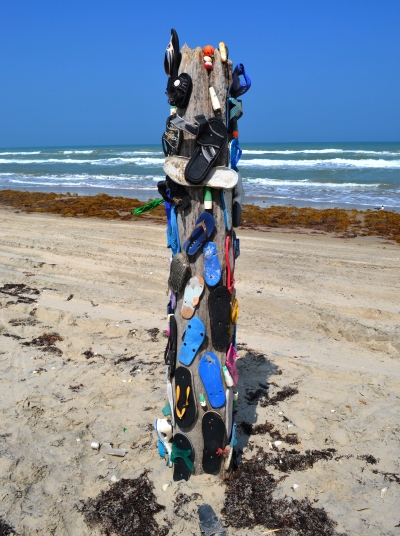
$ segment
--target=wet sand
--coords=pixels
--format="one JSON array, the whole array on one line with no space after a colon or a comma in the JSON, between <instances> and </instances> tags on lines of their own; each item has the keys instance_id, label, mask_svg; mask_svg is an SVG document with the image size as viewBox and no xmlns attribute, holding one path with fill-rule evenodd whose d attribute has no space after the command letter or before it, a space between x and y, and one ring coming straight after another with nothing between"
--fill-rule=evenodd
<instances>
[{"instance_id":1,"label":"wet sand","mask_svg":"<svg viewBox=\"0 0 400 536\"><path fill-rule=\"evenodd\" d=\"M98 529L88 528L77 506L82 501L110 487L111 478L135 478L147 467L159 502L167 509L156 516L161 526L170 523L170 534L199 534L197 505L209 502L220 516L226 487L211 475L193 476L188 482L172 483L172 473L158 455L152 424L165 404L165 371L163 362L166 296L169 260L164 226L151 223L68 218L39 214L18 213L2 208L0 212L0 293L1 427L1 489L0 516L14 527L19 534L101 534ZM308 498L338 522L337 531L353 535L390 535L398 532L399 477L400 297L399 267L400 247L376 238L337 239L331 236L283 229L265 232L238 229L242 249L235 270L240 311L238 327L240 381L236 423L263 424L267 421L283 434L297 433L301 443L295 446L282 443L277 449L337 449L333 459L319 461L307 471L293 471L278 485L274 497ZM256 454L258 445L270 452L270 433L247 436L239 427L239 453L245 461ZM261 395L251 400L260 383L269 386L270 397L286 386L295 387L299 392L274 406L261 407ZM123 459L101 454L91 448L91 441L109 442L128 451ZM239 529L229 527L228 535L263 534L267 528ZM176 509L177 494L199 494L191 502ZM47 347L34 345L43 333L57 333ZM171 482L165 493L162 485Z\"/></svg>"}]
</instances>

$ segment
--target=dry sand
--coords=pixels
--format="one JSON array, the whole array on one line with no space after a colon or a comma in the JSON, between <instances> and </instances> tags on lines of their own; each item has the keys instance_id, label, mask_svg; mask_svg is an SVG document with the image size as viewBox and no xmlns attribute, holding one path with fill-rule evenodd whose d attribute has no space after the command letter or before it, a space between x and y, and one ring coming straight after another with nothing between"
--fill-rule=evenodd
<instances>
[{"instance_id":1,"label":"dry sand","mask_svg":"<svg viewBox=\"0 0 400 536\"><path fill-rule=\"evenodd\" d=\"M38 303L0 293L1 424L0 437L0 515L21 534L71 535L100 534L100 530L87 527L78 502L109 488L111 478L133 478L149 467L158 501L167 507L157 518L161 525L171 523L170 535L199 535L197 505L210 502L219 516L223 505L225 486L210 475L194 476L187 482L174 483L163 493L162 485L172 481L172 473L158 456L152 424L165 404L165 372L163 361L168 256L164 227L149 224L16 213L0 209L0 287L6 284L24 284L41 294L20 293ZM399 473L400 313L399 247L376 239L342 240L320 234L277 232L238 231L242 252L236 264L237 291L240 305L238 340L240 344L239 408L235 421L256 424L271 422L284 434L295 431L302 441L297 450L335 448L337 459L317 462L311 470L291 472L278 486L275 496L307 497L338 522L337 530L352 535L398 535L400 484L383 473ZM246 401L249 392L259 389L259 383L270 383L270 396L286 385L298 388L298 394L272 407ZM248 437L241 431L238 445L245 459L254 455L259 444L269 451L269 433ZM110 441L129 450L124 458L104 456L91 449L91 441ZM63 340L54 342L57 349L46 353L36 347L22 345L45 333L57 332ZM177 493L199 494L199 498L184 506L174 508ZM258 526L252 530L228 528L228 535L262 534L266 529ZM357 458L369 454L379 460L375 465ZM250 348L266 356L259 359L245 348ZM95 353L92 359L82 355L87 349ZM116 361L134 356L133 360Z\"/></svg>"}]
</instances>

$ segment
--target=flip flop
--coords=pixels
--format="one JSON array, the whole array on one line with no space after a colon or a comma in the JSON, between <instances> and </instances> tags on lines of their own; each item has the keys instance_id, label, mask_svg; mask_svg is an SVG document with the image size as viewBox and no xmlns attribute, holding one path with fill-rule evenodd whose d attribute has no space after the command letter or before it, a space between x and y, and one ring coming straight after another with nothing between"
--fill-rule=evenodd
<instances>
[{"instance_id":1,"label":"flip flop","mask_svg":"<svg viewBox=\"0 0 400 536\"><path fill-rule=\"evenodd\" d=\"M199 373L207 394L210 403L213 408L219 408L225 405L226 399L225 393L221 377L221 368L217 357L211 352L207 352L201 359L198 367Z\"/></svg>"},{"instance_id":2,"label":"flip flop","mask_svg":"<svg viewBox=\"0 0 400 536\"><path fill-rule=\"evenodd\" d=\"M225 436L225 425L219 414L213 411L208 411L203 415L202 424L202 429L204 444L202 463L204 472L208 474L216 474L219 472L222 459L223 448Z\"/></svg>"},{"instance_id":3,"label":"flip flop","mask_svg":"<svg viewBox=\"0 0 400 536\"><path fill-rule=\"evenodd\" d=\"M168 285L170 289L174 292L179 292L182 288L187 274L190 266L188 256L184 253L177 253L173 258L170 267L170 273L168 281Z\"/></svg>"},{"instance_id":4,"label":"flip flop","mask_svg":"<svg viewBox=\"0 0 400 536\"><path fill-rule=\"evenodd\" d=\"M242 207L244 199L244 192L241 174L238 171L238 181L234 188L233 195L232 219L232 223L235 228L239 227L241 223L242 211Z\"/></svg>"},{"instance_id":5,"label":"flip flop","mask_svg":"<svg viewBox=\"0 0 400 536\"><path fill-rule=\"evenodd\" d=\"M215 349L223 351L228 347L230 341L229 338L230 312L231 295L227 288L223 286L213 289L210 293L208 303L210 317L211 335L212 343Z\"/></svg>"},{"instance_id":6,"label":"flip flop","mask_svg":"<svg viewBox=\"0 0 400 536\"><path fill-rule=\"evenodd\" d=\"M218 254L216 246L213 242L206 242L203 247L204 263L204 270L205 280L208 286L215 286L220 280L222 273L218 257Z\"/></svg>"},{"instance_id":7,"label":"flip flop","mask_svg":"<svg viewBox=\"0 0 400 536\"><path fill-rule=\"evenodd\" d=\"M225 188L230 189L236 185L237 181L237 173L235 170L222 166L215 167L210 170L207 176L201 184L193 184L187 181L185 177L185 170L190 158L179 156L169 156L165 159L164 168L165 173L175 182L184 186L197 187L202 187L206 186L217 189Z\"/></svg>"},{"instance_id":8,"label":"flip flop","mask_svg":"<svg viewBox=\"0 0 400 536\"><path fill-rule=\"evenodd\" d=\"M226 536L226 532L221 522L214 512L211 506L207 504L204 504L198 507L198 512L200 524L200 528L201 532L206 536Z\"/></svg>"},{"instance_id":9,"label":"flip flop","mask_svg":"<svg viewBox=\"0 0 400 536\"><path fill-rule=\"evenodd\" d=\"M231 237L227 235L225 243L226 266L227 274L227 287L228 291L232 294L234 290L235 281L234 278L234 258L233 243Z\"/></svg>"},{"instance_id":10,"label":"flip flop","mask_svg":"<svg viewBox=\"0 0 400 536\"><path fill-rule=\"evenodd\" d=\"M191 199L188 193L184 187L176 183L166 176L166 180L159 181L157 184L158 191L163 198L165 203L168 203L169 207L171 206L175 206L183 210L191 206ZM170 217L168 222L170 224Z\"/></svg>"},{"instance_id":11,"label":"flip flop","mask_svg":"<svg viewBox=\"0 0 400 536\"><path fill-rule=\"evenodd\" d=\"M177 327L176 320L174 315L169 315L169 331L170 333L167 344L164 354L164 359L165 363L169 368L169 374L172 379L174 375L176 365L177 343Z\"/></svg>"},{"instance_id":12,"label":"flip flop","mask_svg":"<svg viewBox=\"0 0 400 536\"><path fill-rule=\"evenodd\" d=\"M226 397L227 403L226 401L225 416L225 424L227 437L229 438L231 434L232 425L233 413L233 387L231 387L226 390Z\"/></svg>"},{"instance_id":13,"label":"flip flop","mask_svg":"<svg viewBox=\"0 0 400 536\"><path fill-rule=\"evenodd\" d=\"M236 386L238 382L239 378L239 376L236 364L237 354L236 350L233 344L230 344L226 356L226 366L230 374L233 381L233 385Z\"/></svg>"},{"instance_id":14,"label":"flip flop","mask_svg":"<svg viewBox=\"0 0 400 536\"><path fill-rule=\"evenodd\" d=\"M188 428L194 421L197 414L196 400L195 398L193 384L191 371L184 367L178 366L175 372L175 421L179 426L181 428Z\"/></svg>"},{"instance_id":15,"label":"flip flop","mask_svg":"<svg viewBox=\"0 0 400 536\"><path fill-rule=\"evenodd\" d=\"M229 452L227 457L225 460L225 470L229 470L230 465L231 463L233 452L233 447L237 444L236 433L236 423L233 423L232 430L231 438L229 446Z\"/></svg>"},{"instance_id":16,"label":"flip flop","mask_svg":"<svg viewBox=\"0 0 400 536\"><path fill-rule=\"evenodd\" d=\"M204 289L204 279L200 276L193 276L188 282L186 286L184 295L183 300L181 312L183 318L190 319L194 315L195 309L199 302Z\"/></svg>"},{"instance_id":17,"label":"flip flop","mask_svg":"<svg viewBox=\"0 0 400 536\"><path fill-rule=\"evenodd\" d=\"M198 251L201 246L210 236L214 229L215 225L215 219L211 214L207 212L203 212L197 220L192 232L190 236L186 241L183 246L183 250L189 255L194 255Z\"/></svg>"},{"instance_id":18,"label":"flip flop","mask_svg":"<svg viewBox=\"0 0 400 536\"><path fill-rule=\"evenodd\" d=\"M231 303L231 322L232 324L236 324L238 320L239 316L239 304L237 299L235 294L235 296L233 296Z\"/></svg>"},{"instance_id":19,"label":"flip flop","mask_svg":"<svg viewBox=\"0 0 400 536\"><path fill-rule=\"evenodd\" d=\"M182 433L176 433L173 438L172 443L172 449L171 460L174 465L173 480L176 481L184 480L188 481L194 469L194 463L195 455L192 443L186 435Z\"/></svg>"},{"instance_id":20,"label":"flip flop","mask_svg":"<svg viewBox=\"0 0 400 536\"><path fill-rule=\"evenodd\" d=\"M181 248L180 243L178 227L177 223L176 208L175 206L172 206L170 210L170 216L171 222L167 229L167 240L168 244L167 247L170 247L172 251L172 256L180 252Z\"/></svg>"},{"instance_id":21,"label":"flip flop","mask_svg":"<svg viewBox=\"0 0 400 536\"><path fill-rule=\"evenodd\" d=\"M161 457L165 457L161 453L160 442L163 448L163 449L167 454L168 457L167 462L168 467L172 467L172 463L170 459L172 451L172 447L170 443L169 443L172 437L172 429L171 422L166 419L155 419L153 425L158 437L159 447L159 452Z\"/></svg>"},{"instance_id":22,"label":"flip flop","mask_svg":"<svg viewBox=\"0 0 400 536\"><path fill-rule=\"evenodd\" d=\"M235 231L233 231L233 235L234 251L234 259L236 260L240 255L240 241L237 237Z\"/></svg>"},{"instance_id":23,"label":"flip flop","mask_svg":"<svg viewBox=\"0 0 400 536\"><path fill-rule=\"evenodd\" d=\"M229 143L229 157L230 167L236 171L238 171L237 168L237 164L238 164L242 154L242 151L239 145L239 141L237 137L234 137Z\"/></svg>"},{"instance_id":24,"label":"flip flop","mask_svg":"<svg viewBox=\"0 0 400 536\"><path fill-rule=\"evenodd\" d=\"M182 131L172 124L171 122L175 117L174 113L167 118L166 123L166 128L162 136L162 146L165 156L175 155L179 150L181 144L182 138Z\"/></svg>"},{"instance_id":25,"label":"flip flop","mask_svg":"<svg viewBox=\"0 0 400 536\"><path fill-rule=\"evenodd\" d=\"M172 124L190 134L195 135L197 144L193 153L185 169L185 177L188 182L192 184L198 184L203 183L212 167L214 167L219 155L227 141L227 131L225 126L222 121L214 117L207 120L203 114L195 116L196 125L187 122L179 116L172 120Z\"/></svg>"},{"instance_id":26,"label":"flip flop","mask_svg":"<svg viewBox=\"0 0 400 536\"><path fill-rule=\"evenodd\" d=\"M232 190L221 189L220 192L222 205L224 213L224 219L226 230L229 231L232 229Z\"/></svg>"},{"instance_id":27,"label":"flip flop","mask_svg":"<svg viewBox=\"0 0 400 536\"><path fill-rule=\"evenodd\" d=\"M246 74L245 70L244 65L240 63L235 68L232 74L232 85L230 89L231 94L235 99L245 93L250 89L251 85L251 81L250 77ZM244 84L242 84L240 78L242 75L244 79Z\"/></svg>"},{"instance_id":28,"label":"flip flop","mask_svg":"<svg viewBox=\"0 0 400 536\"><path fill-rule=\"evenodd\" d=\"M190 75L186 73L180 73L177 77L168 79L166 94L168 98L168 103L172 106L182 109L186 108L189 102L191 96L193 84Z\"/></svg>"},{"instance_id":29,"label":"flip flop","mask_svg":"<svg viewBox=\"0 0 400 536\"><path fill-rule=\"evenodd\" d=\"M193 317L188 323L185 331L184 336L183 342L178 355L178 358L181 363L188 366L192 363L194 358L196 354L203 342L205 337L206 331L205 327L201 319L197 317Z\"/></svg>"},{"instance_id":30,"label":"flip flop","mask_svg":"<svg viewBox=\"0 0 400 536\"><path fill-rule=\"evenodd\" d=\"M181 61L181 57L179 45L179 39L177 33L174 29L171 29L171 36L169 44L167 45L164 57L164 67L166 75L169 77L175 78L178 74L179 66Z\"/></svg>"},{"instance_id":31,"label":"flip flop","mask_svg":"<svg viewBox=\"0 0 400 536\"><path fill-rule=\"evenodd\" d=\"M169 367L166 367L166 376L167 392L167 396L169 403L170 408L174 408L173 399L173 393L172 384L170 380L169 371ZM171 412L171 418L173 428L175 426L174 413L175 412Z\"/></svg>"}]
</instances>

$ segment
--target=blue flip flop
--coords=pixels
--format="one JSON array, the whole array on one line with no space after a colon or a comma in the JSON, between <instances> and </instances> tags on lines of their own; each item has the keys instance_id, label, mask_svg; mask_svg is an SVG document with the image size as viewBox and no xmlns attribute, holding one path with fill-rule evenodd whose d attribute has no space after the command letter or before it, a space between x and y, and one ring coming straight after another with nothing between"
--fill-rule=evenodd
<instances>
[{"instance_id":1,"label":"blue flip flop","mask_svg":"<svg viewBox=\"0 0 400 536\"><path fill-rule=\"evenodd\" d=\"M237 164L238 164L242 154L242 150L239 145L239 141L238 138L233 138L229 143L229 154L230 168L236 170L237 172Z\"/></svg>"},{"instance_id":2,"label":"blue flip flop","mask_svg":"<svg viewBox=\"0 0 400 536\"><path fill-rule=\"evenodd\" d=\"M210 236L214 229L215 225L215 220L213 216L207 212L203 212L197 220L192 232L190 236L186 241L183 246L183 250L189 255L194 255L198 251L201 246Z\"/></svg>"},{"instance_id":3,"label":"blue flip flop","mask_svg":"<svg viewBox=\"0 0 400 536\"><path fill-rule=\"evenodd\" d=\"M245 69L243 64L239 63L235 68L232 74L232 85L230 89L231 96L236 99L245 93L250 89L251 85L251 81L250 77L246 74ZM241 75L244 79L244 84L241 83Z\"/></svg>"},{"instance_id":4,"label":"blue flip flop","mask_svg":"<svg viewBox=\"0 0 400 536\"><path fill-rule=\"evenodd\" d=\"M212 242L206 242L203 247L204 263L204 274L205 280L208 286L215 286L220 280L222 274L221 267L219 262L217 249L215 244Z\"/></svg>"},{"instance_id":5,"label":"blue flip flop","mask_svg":"<svg viewBox=\"0 0 400 536\"><path fill-rule=\"evenodd\" d=\"M226 230L230 231L232 228L232 189L226 190L221 188L220 192L222 205L224 213L224 219Z\"/></svg>"},{"instance_id":6,"label":"blue flip flop","mask_svg":"<svg viewBox=\"0 0 400 536\"><path fill-rule=\"evenodd\" d=\"M226 399L225 391L222 383L220 365L216 355L208 351L200 360L198 370L203 383L210 403L213 408L219 408L225 405Z\"/></svg>"},{"instance_id":7,"label":"blue flip flop","mask_svg":"<svg viewBox=\"0 0 400 536\"><path fill-rule=\"evenodd\" d=\"M194 317L188 322L184 336L183 342L179 352L178 358L181 363L187 366L191 364L198 350L203 342L205 337L206 331L205 327L201 319L197 317Z\"/></svg>"},{"instance_id":8,"label":"blue flip flop","mask_svg":"<svg viewBox=\"0 0 400 536\"><path fill-rule=\"evenodd\" d=\"M170 224L167 229L167 247L172 249L172 256L173 256L181 251L177 221L176 211L176 207L170 207Z\"/></svg>"}]
</instances>

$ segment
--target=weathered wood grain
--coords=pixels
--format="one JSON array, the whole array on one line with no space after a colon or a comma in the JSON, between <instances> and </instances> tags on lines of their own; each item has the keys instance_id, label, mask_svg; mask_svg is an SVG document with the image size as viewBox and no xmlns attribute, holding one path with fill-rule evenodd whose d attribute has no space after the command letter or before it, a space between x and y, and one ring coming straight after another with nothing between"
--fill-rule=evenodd
<instances>
[{"instance_id":1,"label":"weathered wood grain","mask_svg":"<svg viewBox=\"0 0 400 536\"><path fill-rule=\"evenodd\" d=\"M202 49L198 46L194 51L185 44L181 51L182 57L180 72L186 72L192 77L193 89L190 101L186 109L178 109L177 113L187 121L194 122L195 115L204 114L207 119L214 116L209 93L209 86L214 87L221 104L222 120L225 124L225 110L227 89L231 82L232 63L228 61L225 65L221 61L219 51L215 50L214 68L211 72L204 69L203 54ZM211 351L217 356L220 363L222 381L226 389L221 367L225 362L226 353L217 351L212 347L210 321L208 309L208 298L211 290L205 284L205 289L195 313L204 322L206 329L206 337L192 364L188 367L192 373L198 415L192 427L180 430L190 438L195 450L195 474L202 474L202 456L203 452L202 419L204 412L199 402L199 394L203 393L207 401L207 410L213 409L207 399L206 393L198 372L198 365L201 358L207 351ZM178 226L181 246L190 235L200 214L204 211L204 188L185 186L192 200L191 207L185 210L184 219L178 213ZM218 257L223 273L220 284L226 284L225 240L227 235L225 228L223 210L221 205L220 190L212 189L213 206L211 212L215 220L215 229L209 240L215 242L218 252ZM178 331L178 352L182 343L183 337L188 321L181 316L181 311L184 289L177 296L177 304L175 314ZM204 261L202 247L196 254L190 258L190 273L187 278L196 275L204 276ZM178 155L190 157L195 147L195 138L184 132L183 142ZM225 146L218 160L218 165L228 165L228 148ZM225 423L225 407L213 410L218 412ZM224 459L222 459L220 476L224 476ZM177 423L173 432L180 431ZM177 366L182 366L178 361ZM173 387L175 393L175 383Z\"/></svg>"}]
</instances>

